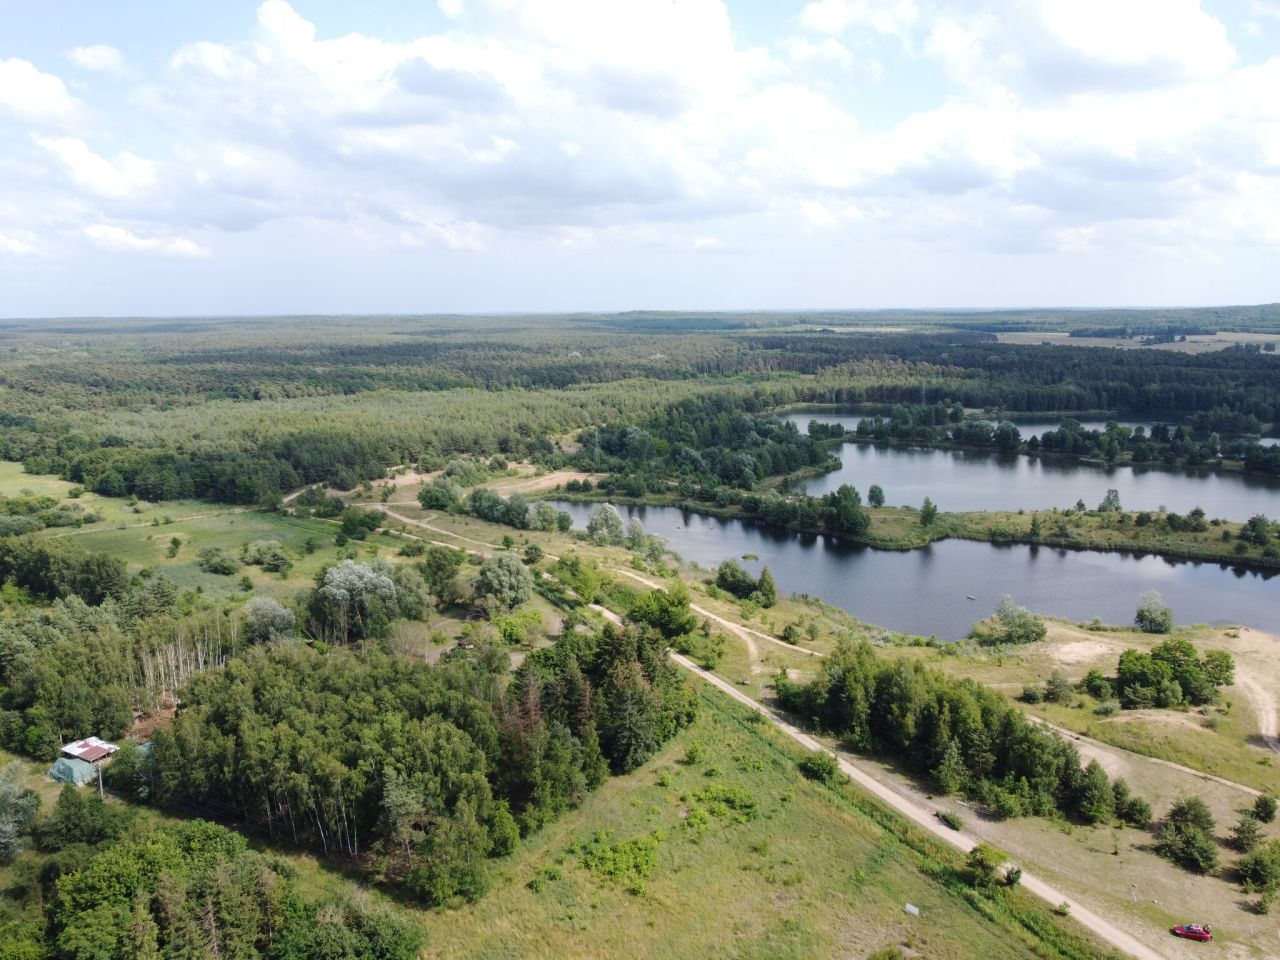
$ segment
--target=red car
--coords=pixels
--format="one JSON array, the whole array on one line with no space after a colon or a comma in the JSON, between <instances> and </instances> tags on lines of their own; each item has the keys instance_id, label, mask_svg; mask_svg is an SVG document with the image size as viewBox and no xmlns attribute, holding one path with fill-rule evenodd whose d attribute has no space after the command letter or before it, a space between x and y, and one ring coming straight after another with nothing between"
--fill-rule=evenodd
<instances>
[{"instance_id":1,"label":"red car","mask_svg":"<svg viewBox=\"0 0 1280 960\"><path fill-rule=\"evenodd\" d=\"M1173 927L1171 931L1175 936L1203 942L1212 941L1212 927L1207 924L1181 924Z\"/></svg>"}]
</instances>

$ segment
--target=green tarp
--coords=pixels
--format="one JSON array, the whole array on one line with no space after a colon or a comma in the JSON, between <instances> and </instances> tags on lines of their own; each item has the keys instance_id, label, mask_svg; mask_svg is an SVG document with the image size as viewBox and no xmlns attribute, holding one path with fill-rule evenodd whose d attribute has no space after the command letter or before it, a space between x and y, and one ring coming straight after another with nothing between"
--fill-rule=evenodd
<instances>
[{"instance_id":1,"label":"green tarp","mask_svg":"<svg viewBox=\"0 0 1280 960\"><path fill-rule=\"evenodd\" d=\"M48 772L48 776L56 781L78 785L82 785L96 778L96 770L92 765L79 759L63 757L55 761Z\"/></svg>"}]
</instances>

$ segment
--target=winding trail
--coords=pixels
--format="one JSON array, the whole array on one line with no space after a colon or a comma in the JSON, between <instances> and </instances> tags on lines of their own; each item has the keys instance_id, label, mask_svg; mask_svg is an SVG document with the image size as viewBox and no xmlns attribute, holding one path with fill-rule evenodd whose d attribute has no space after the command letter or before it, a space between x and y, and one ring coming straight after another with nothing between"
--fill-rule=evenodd
<instances>
[{"instance_id":1,"label":"winding trail","mask_svg":"<svg viewBox=\"0 0 1280 960\"><path fill-rule=\"evenodd\" d=\"M1022 886L1054 907L1067 903L1072 917L1100 939L1140 960L1164 960L1164 956L1116 925L1025 869L1020 880ZM838 751L834 755L841 771L867 792L917 825L952 846L966 853L980 841L963 831L954 831L942 824L931 811L879 781L855 765ZM824 745L722 679L699 669L693 662L678 654L670 653L673 660L732 698L763 716L792 740L811 751L831 753Z\"/></svg>"},{"instance_id":2,"label":"winding trail","mask_svg":"<svg viewBox=\"0 0 1280 960\"><path fill-rule=\"evenodd\" d=\"M1280 718L1277 711L1277 704L1273 696L1253 680L1237 675L1235 685L1249 700L1257 716L1260 735L1273 752L1280 754Z\"/></svg>"},{"instance_id":3,"label":"winding trail","mask_svg":"<svg viewBox=\"0 0 1280 960\"><path fill-rule=\"evenodd\" d=\"M672 661L765 718L788 737L809 751L822 751L834 756L842 773L867 792L932 835L965 853L981 841L966 831L953 831L937 820L934 811L888 783L882 782L855 764L851 755L839 750L834 751L763 704L755 700L724 679L699 668L692 660L670 651ZM1023 867L1021 885L1054 908L1066 903L1072 916L1101 941L1139 960L1163 960L1168 955L1150 946L1116 923L1111 921ZM1201 779L1210 780L1253 796L1260 792L1248 786L1168 761L1111 746L1029 715L1028 719L1054 730L1077 746L1082 755L1090 757L1113 753L1134 761L1158 764ZM753 672L758 672L759 646L756 641L762 639L791 651L821 658L823 653L795 646L735 622L693 603L690 609L725 628L743 641L751 658ZM1251 681L1238 679L1237 684L1252 702L1259 716L1263 735L1271 747L1280 753L1280 719L1273 698ZM453 533L430 524L434 514L421 521L400 514L379 503L375 507L395 519L453 540L473 544L487 552L501 550L499 545ZM610 567L609 571L656 590L664 584L627 569ZM621 625L624 619L613 611L593 603L588 607L612 623ZM559 558L546 554L553 561Z\"/></svg>"},{"instance_id":4,"label":"winding trail","mask_svg":"<svg viewBox=\"0 0 1280 960\"><path fill-rule=\"evenodd\" d=\"M1052 723L1040 717L1027 713L1023 713L1028 721L1055 731L1064 739L1076 746L1080 754L1087 759L1098 759L1105 769L1107 754L1119 754L1131 760L1162 766L1202 780L1211 781L1256 797L1263 792L1240 783L1170 761L1114 746Z\"/></svg>"}]
</instances>

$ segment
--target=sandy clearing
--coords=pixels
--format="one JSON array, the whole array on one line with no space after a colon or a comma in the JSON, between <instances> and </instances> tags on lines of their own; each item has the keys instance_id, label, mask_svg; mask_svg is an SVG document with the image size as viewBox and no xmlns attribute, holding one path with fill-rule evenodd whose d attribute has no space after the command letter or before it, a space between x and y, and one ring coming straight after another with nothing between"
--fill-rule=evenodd
<instances>
[{"instance_id":1,"label":"sandy clearing","mask_svg":"<svg viewBox=\"0 0 1280 960\"><path fill-rule=\"evenodd\" d=\"M1258 719L1259 732L1263 739L1274 752L1280 753L1280 721L1277 714L1277 704L1275 698L1252 679L1237 675L1235 687L1241 691L1249 701Z\"/></svg>"},{"instance_id":2,"label":"sandy clearing","mask_svg":"<svg viewBox=\"0 0 1280 960\"><path fill-rule=\"evenodd\" d=\"M604 475L570 470L562 470L535 477L500 478L482 485L501 493L506 494L516 493L529 494L547 491L574 480L589 480L594 483Z\"/></svg>"},{"instance_id":3,"label":"sandy clearing","mask_svg":"<svg viewBox=\"0 0 1280 960\"><path fill-rule=\"evenodd\" d=\"M1163 766L1196 778L1214 782L1255 797L1261 795L1260 791L1237 782L1210 774L1166 760L1137 753L1109 745L1057 725L1031 714L1023 714L1028 721L1050 728L1076 747L1081 756L1087 760L1096 759L1106 769L1109 763L1115 764L1115 757L1123 758L1127 763L1145 763Z\"/></svg>"},{"instance_id":4,"label":"sandy clearing","mask_svg":"<svg viewBox=\"0 0 1280 960\"><path fill-rule=\"evenodd\" d=\"M1076 665L1089 662L1110 653L1112 647L1103 641L1090 639L1074 641L1058 645L1050 649L1050 655L1061 663L1068 665Z\"/></svg>"}]
</instances>

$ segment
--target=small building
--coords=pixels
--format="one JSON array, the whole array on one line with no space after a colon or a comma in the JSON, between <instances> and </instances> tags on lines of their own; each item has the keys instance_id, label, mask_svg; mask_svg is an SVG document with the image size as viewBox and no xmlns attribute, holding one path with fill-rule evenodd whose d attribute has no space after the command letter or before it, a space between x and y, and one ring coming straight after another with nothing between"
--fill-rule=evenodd
<instances>
[{"instance_id":1,"label":"small building","mask_svg":"<svg viewBox=\"0 0 1280 960\"><path fill-rule=\"evenodd\" d=\"M63 746L61 752L64 757L82 761L88 764L97 764L118 751L119 746L92 736Z\"/></svg>"},{"instance_id":2,"label":"small building","mask_svg":"<svg viewBox=\"0 0 1280 960\"><path fill-rule=\"evenodd\" d=\"M78 787L96 778L97 770L92 764L80 759L65 756L59 758L53 763L48 772L49 778L54 781L71 784Z\"/></svg>"}]
</instances>

